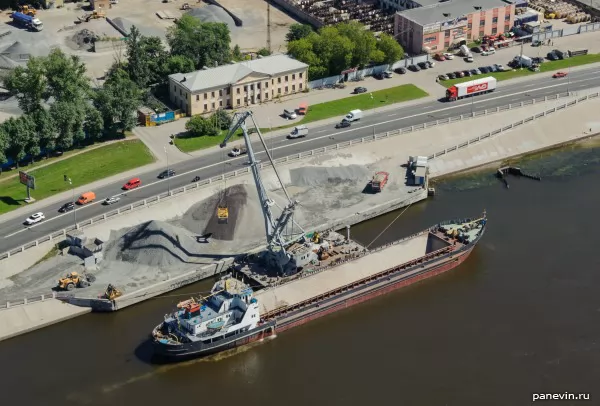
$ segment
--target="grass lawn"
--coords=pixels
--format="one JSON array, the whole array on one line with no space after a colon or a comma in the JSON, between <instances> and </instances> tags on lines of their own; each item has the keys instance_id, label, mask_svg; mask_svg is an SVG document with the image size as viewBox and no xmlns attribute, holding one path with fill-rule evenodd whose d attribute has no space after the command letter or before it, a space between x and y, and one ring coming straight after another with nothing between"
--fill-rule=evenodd
<instances>
[{"instance_id":1,"label":"grass lawn","mask_svg":"<svg viewBox=\"0 0 600 406\"><path fill-rule=\"evenodd\" d=\"M391 104L403 102L428 96L428 93L417 87L411 84L407 84L387 89L355 95L341 99L309 106L308 113L303 118L285 126L275 127L272 130L284 129L337 116L341 118L353 109L367 110ZM222 142L227 132L223 131L216 137L204 136L189 138L177 138L175 141L177 147L184 152L189 152L218 145ZM271 131L271 129L265 128L259 129L263 134ZM240 130L238 135L242 135Z\"/></svg>"},{"instance_id":2,"label":"grass lawn","mask_svg":"<svg viewBox=\"0 0 600 406\"><path fill-rule=\"evenodd\" d=\"M498 81L500 81L547 72L552 72L560 70L566 70L570 67L578 66L593 63L600 62L600 54L590 54L586 55L575 56L567 59L555 61L546 61L540 65L540 72L534 72L525 68L521 70L517 69L512 71L502 72L497 72L481 75L479 75L480 77L487 76L495 77ZM476 79L478 77L469 77L443 81L439 82L444 86L449 87L455 84L464 82Z\"/></svg>"},{"instance_id":3,"label":"grass lawn","mask_svg":"<svg viewBox=\"0 0 600 406\"><path fill-rule=\"evenodd\" d=\"M70 189L72 188L68 183L64 182L63 175L68 174L76 188L95 181L153 162L154 158L142 142L138 140L128 140L104 146L54 163L38 169L24 168L36 178L36 189L31 191L32 198L39 200ZM26 187L20 184L17 176L0 182L0 214L8 212L26 204L24 200L26 196Z\"/></svg>"}]
</instances>

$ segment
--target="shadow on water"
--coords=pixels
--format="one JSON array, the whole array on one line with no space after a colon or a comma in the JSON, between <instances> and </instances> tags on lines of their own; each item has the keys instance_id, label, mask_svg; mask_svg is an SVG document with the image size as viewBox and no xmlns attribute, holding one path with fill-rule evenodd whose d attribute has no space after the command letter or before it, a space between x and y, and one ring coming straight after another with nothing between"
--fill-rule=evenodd
<instances>
[{"instance_id":1,"label":"shadow on water","mask_svg":"<svg viewBox=\"0 0 600 406\"><path fill-rule=\"evenodd\" d=\"M165 364L159 361L161 360L154 356L151 339L146 339L135 348L134 353L135 356L138 360L147 365L160 365Z\"/></svg>"}]
</instances>

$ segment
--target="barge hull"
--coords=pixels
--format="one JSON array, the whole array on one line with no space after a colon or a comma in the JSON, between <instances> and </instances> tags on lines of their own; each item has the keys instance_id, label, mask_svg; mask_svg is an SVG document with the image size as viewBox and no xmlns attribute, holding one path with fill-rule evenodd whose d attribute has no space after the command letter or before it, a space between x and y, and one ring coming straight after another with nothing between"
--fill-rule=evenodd
<instances>
[{"instance_id":1,"label":"barge hull","mask_svg":"<svg viewBox=\"0 0 600 406\"><path fill-rule=\"evenodd\" d=\"M300 310L291 315L273 316L277 321L276 332L279 333L335 312L369 300L375 297L383 295L392 291L435 276L453 269L461 264L466 260L474 248L476 243L459 252L455 252L453 256L440 264L430 266L430 268L418 273L406 277L407 271L400 270L398 275L391 274L387 277L383 277L370 283L365 284L358 288L341 293L333 297L317 302L304 310Z\"/></svg>"}]
</instances>

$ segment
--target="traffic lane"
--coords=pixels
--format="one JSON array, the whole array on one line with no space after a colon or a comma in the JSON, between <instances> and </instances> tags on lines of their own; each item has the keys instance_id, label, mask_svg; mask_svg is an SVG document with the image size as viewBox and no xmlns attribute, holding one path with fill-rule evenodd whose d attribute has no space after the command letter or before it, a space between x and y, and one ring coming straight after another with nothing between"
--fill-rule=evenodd
<instances>
[{"instance_id":1,"label":"traffic lane","mask_svg":"<svg viewBox=\"0 0 600 406\"><path fill-rule=\"evenodd\" d=\"M267 141L269 148L274 148L275 157L282 156L332 144L336 142L345 141L370 135L366 129L373 131L376 125L376 132L391 131L403 127L421 124L425 122L457 115L470 113L473 104L477 104L479 108L505 104L498 95L512 96L511 102L528 100L532 97L541 97L563 91L560 87L571 86L572 90L588 87L593 84L585 84L577 85L577 81L581 78L600 84L600 80L596 76L599 70L595 69L578 71L572 78L571 83L556 84L556 79L541 78L532 83L526 85L518 84L501 88L487 95L482 95L477 98L464 100L454 103L450 106L441 108L443 112L439 111L423 112L424 109L441 107L438 102L430 102L403 108L401 112L383 112L372 115L366 115L359 125L337 131L332 124L313 128L312 134L325 133L319 146L313 145L306 147L306 143L301 139L297 141L287 140L285 135L275 137ZM216 176L208 174L202 174L204 168L197 168L200 160L203 166L217 165L221 162L224 152L216 152L197 159L186 161L171 167L178 172L190 172L196 170L201 178ZM121 193L120 187L130 179L123 178L121 182L101 188L95 191L99 200ZM23 228L23 221L34 211L20 219L4 224L3 231L7 234ZM151 185L161 181L156 178L160 171L143 173L139 176L145 185ZM526 93L510 94L511 91L520 90L524 87L547 85L551 88ZM43 210L49 220L67 215L57 213L58 207L47 206ZM154 195L154 188L143 187L143 193L135 193L138 200L149 197ZM81 221L106 211L96 209L93 213L89 210L79 216ZM187 184L186 180L177 177L170 180L175 188ZM124 200L110 207L117 208L127 206L128 202ZM381 122L381 118L395 116L399 114L403 116L394 119ZM159 187L158 190L164 191L165 187ZM80 207L79 212L87 207ZM293 146L300 143L301 147ZM252 145L257 145L256 139ZM32 230L40 226L31 227ZM83 190L76 193L81 194Z\"/></svg>"}]
</instances>

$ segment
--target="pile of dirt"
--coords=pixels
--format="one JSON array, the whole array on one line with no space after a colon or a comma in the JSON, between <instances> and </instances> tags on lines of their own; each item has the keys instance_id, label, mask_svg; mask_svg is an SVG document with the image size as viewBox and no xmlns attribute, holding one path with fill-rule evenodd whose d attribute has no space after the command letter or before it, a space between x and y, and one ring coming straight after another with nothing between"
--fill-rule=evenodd
<instances>
[{"instance_id":1,"label":"pile of dirt","mask_svg":"<svg viewBox=\"0 0 600 406\"><path fill-rule=\"evenodd\" d=\"M99 36L92 31L86 29L82 29L73 35L70 39L73 45L74 45L80 50L91 50L95 41L99 39Z\"/></svg>"},{"instance_id":2,"label":"pile of dirt","mask_svg":"<svg viewBox=\"0 0 600 406\"><path fill-rule=\"evenodd\" d=\"M358 182L367 181L371 175L371 171L364 166L358 165L346 165L348 166L328 167L303 167L290 170L290 176L291 184L295 186L311 187L331 185L333 186Z\"/></svg>"},{"instance_id":3,"label":"pile of dirt","mask_svg":"<svg viewBox=\"0 0 600 406\"><path fill-rule=\"evenodd\" d=\"M194 257L202 256L201 251L201 246L198 242L197 236L193 235L183 228L177 227L165 222L153 220L139 225L129 230L111 242L105 250L104 257L110 261L122 261L142 265L165 268L191 262L195 262Z\"/></svg>"}]
</instances>

